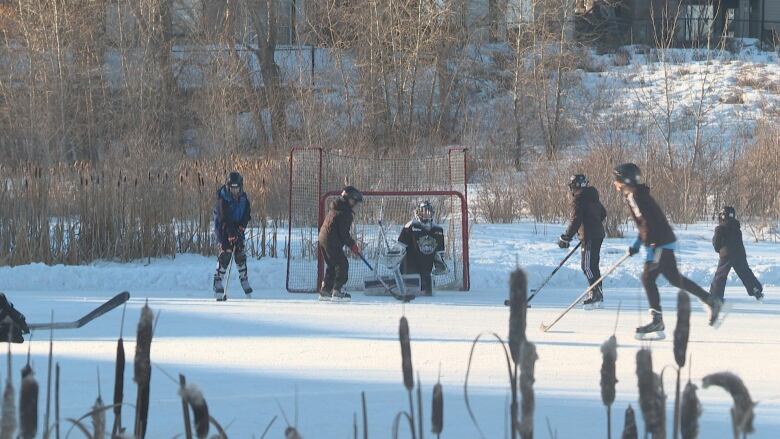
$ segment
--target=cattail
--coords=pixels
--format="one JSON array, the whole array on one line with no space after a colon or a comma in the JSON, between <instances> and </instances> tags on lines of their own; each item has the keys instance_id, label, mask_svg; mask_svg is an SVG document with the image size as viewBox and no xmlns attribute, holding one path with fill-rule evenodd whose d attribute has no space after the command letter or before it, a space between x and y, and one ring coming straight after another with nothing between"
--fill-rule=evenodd
<instances>
[{"instance_id":1,"label":"cattail","mask_svg":"<svg viewBox=\"0 0 780 439\"><path fill-rule=\"evenodd\" d=\"M16 409L14 399L14 389L9 373L9 377L6 381L3 398L2 412L0 415L0 439L13 439L16 428Z\"/></svg>"},{"instance_id":2,"label":"cattail","mask_svg":"<svg viewBox=\"0 0 780 439\"><path fill-rule=\"evenodd\" d=\"M600 383L602 400L607 409L607 438L611 439L611 406L614 402L616 392L615 387L617 382L616 373L617 345L616 338L613 334L608 340L603 343L601 347L602 357L601 378Z\"/></svg>"},{"instance_id":3,"label":"cattail","mask_svg":"<svg viewBox=\"0 0 780 439\"><path fill-rule=\"evenodd\" d=\"M416 433L414 427L414 410L412 393L414 386L413 365L412 367L411 353L410 338L408 322L405 316L402 316L399 324L399 338L401 346L402 362L402 366L404 385L408 391L409 407L410 405L409 414L412 419L412 437L416 439Z\"/></svg>"},{"instance_id":4,"label":"cattail","mask_svg":"<svg viewBox=\"0 0 780 439\"><path fill-rule=\"evenodd\" d=\"M399 338L401 346L402 366L404 385L409 392L414 388L414 382L413 369L411 355L410 336L408 322L405 316L400 318L399 333Z\"/></svg>"},{"instance_id":5,"label":"cattail","mask_svg":"<svg viewBox=\"0 0 780 439\"><path fill-rule=\"evenodd\" d=\"M31 439L35 437L37 433L38 401L39 387L32 369L28 363L22 371L22 377L19 406L20 414L20 437L23 439Z\"/></svg>"},{"instance_id":6,"label":"cattail","mask_svg":"<svg viewBox=\"0 0 780 439\"><path fill-rule=\"evenodd\" d=\"M660 377L652 371L652 355L650 350L646 349L642 349L637 352L636 359L639 393L640 406L645 423L646 429L649 433L652 433L654 438L665 438L665 397Z\"/></svg>"},{"instance_id":7,"label":"cattail","mask_svg":"<svg viewBox=\"0 0 780 439\"><path fill-rule=\"evenodd\" d=\"M518 268L510 274L510 299L509 338L509 345L512 358L515 363L519 362L520 346L526 339L526 324L527 302L527 277L525 273L522 269Z\"/></svg>"},{"instance_id":8,"label":"cattail","mask_svg":"<svg viewBox=\"0 0 780 439\"><path fill-rule=\"evenodd\" d=\"M690 316L691 308L689 296L684 291L678 292L677 315L677 320L674 332L674 355L676 363L680 368L684 367L686 360L686 355L690 329Z\"/></svg>"},{"instance_id":9,"label":"cattail","mask_svg":"<svg viewBox=\"0 0 780 439\"><path fill-rule=\"evenodd\" d=\"M703 378L703 386L705 389L714 385L722 388L730 393L734 402L732 413L734 428L737 433L747 434L754 432L753 423L754 416L753 409L756 404L752 400L746 387L741 379L735 374L728 372L722 372L708 375Z\"/></svg>"},{"instance_id":10,"label":"cattail","mask_svg":"<svg viewBox=\"0 0 780 439\"><path fill-rule=\"evenodd\" d=\"M638 434L635 417L635 413L630 404L625 411L625 415L624 428L620 439L638 439Z\"/></svg>"},{"instance_id":11,"label":"cattail","mask_svg":"<svg viewBox=\"0 0 780 439\"><path fill-rule=\"evenodd\" d=\"M533 388L535 380L535 363L538 358L535 345L527 340L521 344L520 355L520 391L522 399L521 406L521 415L520 434L523 439L532 439L534 430L533 419L535 407L535 400Z\"/></svg>"},{"instance_id":12,"label":"cattail","mask_svg":"<svg viewBox=\"0 0 780 439\"><path fill-rule=\"evenodd\" d=\"M444 405L443 398L443 391L442 386L438 381L433 388L431 420L432 422L432 434L440 435L443 430L443 409Z\"/></svg>"},{"instance_id":13,"label":"cattail","mask_svg":"<svg viewBox=\"0 0 780 439\"><path fill-rule=\"evenodd\" d=\"M613 334L608 340L603 343L601 347L602 357L601 379L600 381L602 401L605 406L609 406L614 403L616 391L615 388L617 382L616 373L617 345L616 338Z\"/></svg>"},{"instance_id":14,"label":"cattail","mask_svg":"<svg viewBox=\"0 0 780 439\"><path fill-rule=\"evenodd\" d=\"M151 348L154 315L147 303L142 309L140 318L137 329L136 347L134 363L134 379L138 386L137 395L135 425L134 436L139 439L144 439L148 422L148 417L150 390L151 370L150 350Z\"/></svg>"},{"instance_id":15,"label":"cattail","mask_svg":"<svg viewBox=\"0 0 780 439\"><path fill-rule=\"evenodd\" d=\"M294 427L290 426L285 430L285 439L302 439L302 437Z\"/></svg>"},{"instance_id":16,"label":"cattail","mask_svg":"<svg viewBox=\"0 0 780 439\"><path fill-rule=\"evenodd\" d=\"M94 434L93 435L94 438L105 438L106 424L105 407L102 399L99 394L96 400L92 409L91 416Z\"/></svg>"},{"instance_id":17,"label":"cattail","mask_svg":"<svg viewBox=\"0 0 780 439\"><path fill-rule=\"evenodd\" d=\"M192 409L194 420L196 434L199 439L203 439L208 437L210 418L207 404L203 395L197 386L190 384L186 384L186 386L179 390L181 398L184 398Z\"/></svg>"},{"instance_id":18,"label":"cattail","mask_svg":"<svg viewBox=\"0 0 780 439\"><path fill-rule=\"evenodd\" d=\"M683 291L678 291L677 314L677 320L674 332L674 338L673 349L675 361L678 366L676 373L675 398L674 408L673 435L676 439L680 425L680 390L681 370L685 365L690 328L690 299L687 293Z\"/></svg>"},{"instance_id":19,"label":"cattail","mask_svg":"<svg viewBox=\"0 0 780 439\"><path fill-rule=\"evenodd\" d=\"M125 357L125 352L123 344L123 338L120 336L117 343L117 347L115 365L115 377L113 399L114 406L113 410L114 416L114 423L112 431L114 436L122 430L122 420L121 422L122 412L123 394L125 367L126 360Z\"/></svg>"},{"instance_id":20,"label":"cattail","mask_svg":"<svg viewBox=\"0 0 780 439\"><path fill-rule=\"evenodd\" d=\"M697 387L689 381L683 392L680 412L681 424L681 435L683 439L696 439L698 436L699 425L698 420L702 412L701 405L696 393Z\"/></svg>"}]
</instances>

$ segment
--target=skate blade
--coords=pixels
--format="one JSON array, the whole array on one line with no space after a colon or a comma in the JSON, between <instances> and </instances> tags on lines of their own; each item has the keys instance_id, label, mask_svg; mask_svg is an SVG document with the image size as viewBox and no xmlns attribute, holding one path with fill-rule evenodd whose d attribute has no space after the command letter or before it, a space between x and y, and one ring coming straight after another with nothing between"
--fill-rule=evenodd
<instances>
[{"instance_id":1,"label":"skate blade","mask_svg":"<svg viewBox=\"0 0 780 439\"><path fill-rule=\"evenodd\" d=\"M329 300L332 302L337 303L346 303L351 301L351 298L339 298L333 297Z\"/></svg>"},{"instance_id":2,"label":"skate blade","mask_svg":"<svg viewBox=\"0 0 780 439\"><path fill-rule=\"evenodd\" d=\"M711 325L713 328L717 329L720 327L730 311L732 307L731 303L724 303L721 307L720 311L717 318Z\"/></svg>"},{"instance_id":3,"label":"skate blade","mask_svg":"<svg viewBox=\"0 0 780 439\"><path fill-rule=\"evenodd\" d=\"M656 341L665 340L666 336L664 331L655 331L657 332L645 333L635 333L635 339L642 341Z\"/></svg>"},{"instance_id":4,"label":"skate blade","mask_svg":"<svg viewBox=\"0 0 780 439\"><path fill-rule=\"evenodd\" d=\"M245 292L245 298L248 299L252 299L252 292Z\"/></svg>"},{"instance_id":5,"label":"skate blade","mask_svg":"<svg viewBox=\"0 0 780 439\"><path fill-rule=\"evenodd\" d=\"M227 301L227 296L225 295L215 295L216 301L219 302L223 302Z\"/></svg>"},{"instance_id":6,"label":"skate blade","mask_svg":"<svg viewBox=\"0 0 780 439\"><path fill-rule=\"evenodd\" d=\"M603 309L603 300L602 302L598 302L589 304L583 304L583 309L586 310Z\"/></svg>"}]
</instances>

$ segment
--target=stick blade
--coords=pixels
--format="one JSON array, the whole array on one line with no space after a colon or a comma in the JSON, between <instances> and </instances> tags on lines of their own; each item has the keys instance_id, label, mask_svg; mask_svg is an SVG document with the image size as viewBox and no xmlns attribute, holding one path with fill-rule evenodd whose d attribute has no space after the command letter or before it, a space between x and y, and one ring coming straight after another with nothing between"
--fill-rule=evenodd
<instances>
[{"instance_id":1,"label":"stick blade","mask_svg":"<svg viewBox=\"0 0 780 439\"><path fill-rule=\"evenodd\" d=\"M550 326L548 326L543 323L541 323L540 328L541 331L546 333L550 328Z\"/></svg>"}]
</instances>

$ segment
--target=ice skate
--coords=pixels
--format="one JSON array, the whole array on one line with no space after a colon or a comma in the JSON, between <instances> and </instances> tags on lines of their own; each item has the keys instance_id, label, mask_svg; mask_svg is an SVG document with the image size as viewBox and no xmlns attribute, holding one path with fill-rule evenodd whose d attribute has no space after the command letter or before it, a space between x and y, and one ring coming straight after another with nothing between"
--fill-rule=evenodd
<instances>
[{"instance_id":1,"label":"ice skate","mask_svg":"<svg viewBox=\"0 0 780 439\"><path fill-rule=\"evenodd\" d=\"M754 297L758 302L763 302L764 296L763 292L763 288L760 286L756 286L750 294L750 296Z\"/></svg>"},{"instance_id":2,"label":"ice skate","mask_svg":"<svg viewBox=\"0 0 780 439\"><path fill-rule=\"evenodd\" d=\"M730 304L726 304L723 300L713 296L711 296L705 304L708 308L709 320L709 324L716 329L720 327L727 314L730 309Z\"/></svg>"},{"instance_id":3,"label":"ice skate","mask_svg":"<svg viewBox=\"0 0 780 439\"><path fill-rule=\"evenodd\" d=\"M245 277L240 277L240 282L245 294L247 298L251 298L252 296L253 290L248 281L248 278L244 276Z\"/></svg>"},{"instance_id":4,"label":"ice skate","mask_svg":"<svg viewBox=\"0 0 780 439\"><path fill-rule=\"evenodd\" d=\"M214 275L213 285L213 289L215 297L218 300L225 294L224 287L222 280L222 276L218 273Z\"/></svg>"},{"instance_id":5,"label":"ice skate","mask_svg":"<svg viewBox=\"0 0 780 439\"><path fill-rule=\"evenodd\" d=\"M638 340L661 340L665 339L665 326L662 317L662 312L652 309L650 311L652 319L650 323L636 328L635 338Z\"/></svg>"},{"instance_id":6,"label":"ice skate","mask_svg":"<svg viewBox=\"0 0 780 439\"><path fill-rule=\"evenodd\" d=\"M583 301L583 309L586 310L600 309L603 308L603 296L600 286L592 290L587 298Z\"/></svg>"},{"instance_id":7,"label":"ice skate","mask_svg":"<svg viewBox=\"0 0 780 439\"><path fill-rule=\"evenodd\" d=\"M345 292L340 289L334 288L332 291L330 300L333 302L347 302L351 301L351 296L349 293Z\"/></svg>"}]
</instances>

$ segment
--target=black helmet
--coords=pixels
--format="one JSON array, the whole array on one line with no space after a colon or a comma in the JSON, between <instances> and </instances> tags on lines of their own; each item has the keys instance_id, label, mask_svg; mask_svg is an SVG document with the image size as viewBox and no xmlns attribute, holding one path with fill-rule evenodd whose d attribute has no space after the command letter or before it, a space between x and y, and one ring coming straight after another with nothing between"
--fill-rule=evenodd
<instances>
[{"instance_id":1,"label":"black helmet","mask_svg":"<svg viewBox=\"0 0 780 439\"><path fill-rule=\"evenodd\" d=\"M353 186L347 186L342 190L341 197L347 201L351 199L358 203L363 201L363 196L361 192Z\"/></svg>"},{"instance_id":2,"label":"black helmet","mask_svg":"<svg viewBox=\"0 0 780 439\"><path fill-rule=\"evenodd\" d=\"M416 220L423 224L429 224L433 222L433 217L435 213L435 210L431 203L427 200L418 205L415 209L415 212L414 212Z\"/></svg>"},{"instance_id":3,"label":"black helmet","mask_svg":"<svg viewBox=\"0 0 780 439\"><path fill-rule=\"evenodd\" d=\"M229 188L233 188L237 187L243 190L243 178L240 173L236 171L231 171L226 181L226 186Z\"/></svg>"},{"instance_id":4,"label":"black helmet","mask_svg":"<svg viewBox=\"0 0 780 439\"><path fill-rule=\"evenodd\" d=\"M613 172L616 180L629 185L636 185L641 183L641 172L637 165L633 163L626 163L615 167Z\"/></svg>"},{"instance_id":5,"label":"black helmet","mask_svg":"<svg viewBox=\"0 0 780 439\"><path fill-rule=\"evenodd\" d=\"M570 177L568 185L571 191L575 191L577 189L587 187L589 183L585 175L581 174L577 174Z\"/></svg>"},{"instance_id":6,"label":"black helmet","mask_svg":"<svg viewBox=\"0 0 780 439\"><path fill-rule=\"evenodd\" d=\"M725 206L718 212L718 217L720 221L725 221L728 219L736 219L736 214L735 209L731 206Z\"/></svg>"}]
</instances>

